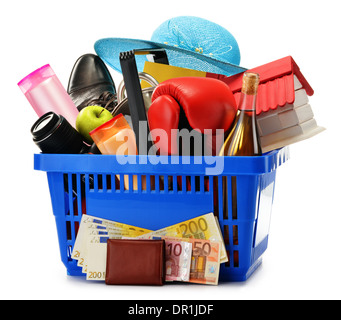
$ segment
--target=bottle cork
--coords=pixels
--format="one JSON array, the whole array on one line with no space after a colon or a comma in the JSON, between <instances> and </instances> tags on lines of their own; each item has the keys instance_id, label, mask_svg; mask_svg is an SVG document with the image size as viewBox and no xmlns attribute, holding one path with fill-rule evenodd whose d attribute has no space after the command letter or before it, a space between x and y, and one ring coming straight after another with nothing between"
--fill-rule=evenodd
<instances>
[{"instance_id":1,"label":"bottle cork","mask_svg":"<svg viewBox=\"0 0 341 320\"><path fill-rule=\"evenodd\" d=\"M259 82L259 74L255 73L253 73L245 72L243 78L242 93L249 95L256 95L257 93Z\"/></svg>"}]
</instances>

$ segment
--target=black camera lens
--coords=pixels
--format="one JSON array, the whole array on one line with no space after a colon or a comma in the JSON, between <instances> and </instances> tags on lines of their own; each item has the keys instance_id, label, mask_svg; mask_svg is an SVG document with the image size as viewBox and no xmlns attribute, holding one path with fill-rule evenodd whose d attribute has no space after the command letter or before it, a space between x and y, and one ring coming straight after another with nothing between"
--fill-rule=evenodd
<instances>
[{"instance_id":1,"label":"black camera lens","mask_svg":"<svg viewBox=\"0 0 341 320\"><path fill-rule=\"evenodd\" d=\"M48 112L38 119L34 124L31 129L33 140L43 153L75 154L80 154L86 146L83 141L82 137L75 128L73 128L67 120L63 116L55 114L54 112Z\"/></svg>"}]
</instances>

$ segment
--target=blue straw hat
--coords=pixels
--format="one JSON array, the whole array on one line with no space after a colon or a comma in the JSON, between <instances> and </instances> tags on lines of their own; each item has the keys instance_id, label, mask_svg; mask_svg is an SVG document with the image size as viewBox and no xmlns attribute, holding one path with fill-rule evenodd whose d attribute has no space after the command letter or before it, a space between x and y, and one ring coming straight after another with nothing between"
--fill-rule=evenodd
<instances>
[{"instance_id":1,"label":"blue straw hat","mask_svg":"<svg viewBox=\"0 0 341 320\"><path fill-rule=\"evenodd\" d=\"M161 24L154 32L150 41L144 40L117 38L109 38L98 40L95 44L95 51L100 58L113 69L121 73L119 57L120 52L124 52L136 49L150 49L161 48L165 49L167 54L170 65L198 70L230 76L236 74L247 71L246 69L239 66L240 62L240 53L238 43L231 33L221 26L217 24L201 18L189 16L183 16L170 19ZM147 61L147 57L143 55L136 55L136 63L139 72L143 71L145 61Z\"/></svg>"}]
</instances>

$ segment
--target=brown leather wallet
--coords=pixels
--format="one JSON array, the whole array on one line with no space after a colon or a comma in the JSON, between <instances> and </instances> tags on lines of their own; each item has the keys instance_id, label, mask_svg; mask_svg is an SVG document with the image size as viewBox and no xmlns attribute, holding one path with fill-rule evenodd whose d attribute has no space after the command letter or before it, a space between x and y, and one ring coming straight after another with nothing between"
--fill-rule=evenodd
<instances>
[{"instance_id":1,"label":"brown leather wallet","mask_svg":"<svg viewBox=\"0 0 341 320\"><path fill-rule=\"evenodd\" d=\"M136 239L132 240L116 239L109 239L107 243L107 255L106 276L105 283L109 285L163 285L165 277L165 245L164 240L150 240Z\"/></svg>"}]
</instances>

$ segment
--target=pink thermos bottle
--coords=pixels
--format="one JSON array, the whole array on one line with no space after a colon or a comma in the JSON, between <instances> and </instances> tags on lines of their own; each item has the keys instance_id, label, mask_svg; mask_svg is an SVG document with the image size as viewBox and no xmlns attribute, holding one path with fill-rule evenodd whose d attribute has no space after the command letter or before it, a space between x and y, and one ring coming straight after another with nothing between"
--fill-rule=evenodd
<instances>
[{"instance_id":1,"label":"pink thermos bottle","mask_svg":"<svg viewBox=\"0 0 341 320\"><path fill-rule=\"evenodd\" d=\"M39 117L51 111L66 118L71 125L75 127L76 118L79 112L75 105L68 94L58 78L50 66L51 65L45 65L30 74L18 83L18 85Z\"/></svg>"}]
</instances>

